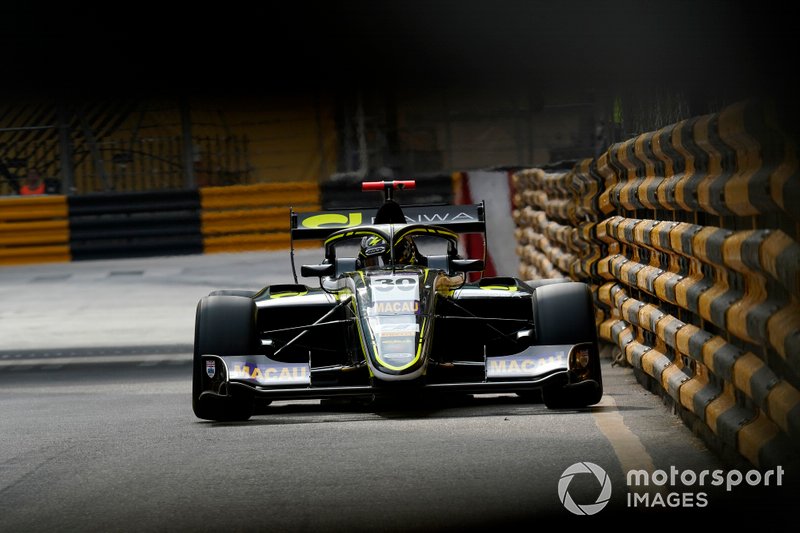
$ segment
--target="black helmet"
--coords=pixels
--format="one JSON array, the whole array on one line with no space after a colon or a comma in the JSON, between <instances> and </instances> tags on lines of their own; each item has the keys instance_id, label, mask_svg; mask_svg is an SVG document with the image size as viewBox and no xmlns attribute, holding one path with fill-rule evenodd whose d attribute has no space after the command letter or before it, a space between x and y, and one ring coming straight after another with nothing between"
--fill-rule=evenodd
<instances>
[{"instance_id":1,"label":"black helmet","mask_svg":"<svg viewBox=\"0 0 800 533\"><path fill-rule=\"evenodd\" d=\"M388 265L392 264L392 256L389 245L384 239L378 236L369 236L362 238L359 252L358 263L360 268L373 266ZM394 256L394 263L398 265L410 265L418 263L418 252L414 242L410 238L406 237L395 243Z\"/></svg>"},{"instance_id":2,"label":"black helmet","mask_svg":"<svg viewBox=\"0 0 800 533\"><path fill-rule=\"evenodd\" d=\"M359 253L358 259L361 267L379 266L382 260L384 265L390 263L390 252L389 245L385 240L378 236L369 236L362 238Z\"/></svg>"}]
</instances>

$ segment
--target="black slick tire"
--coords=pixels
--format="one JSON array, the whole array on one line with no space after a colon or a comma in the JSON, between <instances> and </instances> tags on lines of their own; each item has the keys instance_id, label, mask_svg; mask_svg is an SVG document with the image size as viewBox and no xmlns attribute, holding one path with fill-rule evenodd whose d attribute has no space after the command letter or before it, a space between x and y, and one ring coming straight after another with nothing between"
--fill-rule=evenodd
<instances>
[{"instance_id":1,"label":"black slick tire","mask_svg":"<svg viewBox=\"0 0 800 533\"><path fill-rule=\"evenodd\" d=\"M254 399L245 393L222 398L200 398L203 377L202 356L208 354L223 356L255 353L256 334L255 319L255 304L251 298L227 295L211 295L201 299L198 304L196 314L193 369L192 408L198 418L217 421L242 421L250 418L254 410Z\"/></svg>"},{"instance_id":2,"label":"black slick tire","mask_svg":"<svg viewBox=\"0 0 800 533\"><path fill-rule=\"evenodd\" d=\"M589 382L558 387L547 387L542 390L543 403L550 409L585 407L599 402L603 392L599 355L597 347L597 332L594 320L594 307L591 292L586 284L575 282L542 285L536 288L532 297L533 303L534 322L536 330L536 343L542 345L560 345L584 343L591 343L589 367Z\"/></svg>"}]
</instances>

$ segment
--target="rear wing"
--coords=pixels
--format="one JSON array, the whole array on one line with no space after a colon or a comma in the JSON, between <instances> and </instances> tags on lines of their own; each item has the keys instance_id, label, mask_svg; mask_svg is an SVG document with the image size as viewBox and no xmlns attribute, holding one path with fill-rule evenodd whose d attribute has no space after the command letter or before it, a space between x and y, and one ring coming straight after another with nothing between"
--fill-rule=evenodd
<instances>
[{"instance_id":1,"label":"rear wing","mask_svg":"<svg viewBox=\"0 0 800 533\"><path fill-rule=\"evenodd\" d=\"M355 208L354 209L298 213L291 209L290 214L291 240L321 239L326 238L335 231L346 228L373 224L378 208ZM435 225L457 233L486 233L484 202L478 204L462 205L419 205L401 206L407 223Z\"/></svg>"}]
</instances>

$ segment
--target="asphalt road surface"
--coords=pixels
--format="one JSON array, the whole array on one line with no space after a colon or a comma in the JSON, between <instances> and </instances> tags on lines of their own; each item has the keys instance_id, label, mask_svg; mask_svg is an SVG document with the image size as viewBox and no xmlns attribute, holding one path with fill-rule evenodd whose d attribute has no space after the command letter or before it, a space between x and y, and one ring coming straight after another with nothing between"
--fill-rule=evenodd
<instances>
[{"instance_id":1,"label":"asphalt road surface","mask_svg":"<svg viewBox=\"0 0 800 533\"><path fill-rule=\"evenodd\" d=\"M321 404L317 401L277 402L245 423L214 423L197 420L191 410L190 328L196 299L214 288L247 287L279 267L286 254L243 254L60 265L0 270L0 339L4 340L0 358L0 531L147 531L220 530L387 531L533 529L542 520L592 525L606 519L642 528L664 520L677 524L693 518L740 525L748 518L764 525L779 517L793 516L786 502L798 497L790 478L772 487L720 487L676 484L635 488L628 485L628 471L729 471L737 465L717 459L660 400L637 384L630 370L603 364L606 396L598 407L552 412L539 403L527 403L511 395L478 396L410 405ZM62 317L71 325L51 324L60 333L62 348L52 331L37 340L4 335L15 327L31 332ZM569 466L580 463L598 465L600 477L587 470L561 480ZM565 507L595 515L578 518Z\"/></svg>"}]
</instances>

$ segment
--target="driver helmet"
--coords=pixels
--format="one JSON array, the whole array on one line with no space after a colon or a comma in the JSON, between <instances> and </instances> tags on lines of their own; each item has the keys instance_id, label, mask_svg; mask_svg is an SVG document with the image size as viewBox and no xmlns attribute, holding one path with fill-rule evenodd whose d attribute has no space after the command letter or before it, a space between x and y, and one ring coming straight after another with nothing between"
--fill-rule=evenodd
<instances>
[{"instance_id":1,"label":"driver helmet","mask_svg":"<svg viewBox=\"0 0 800 533\"><path fill-rule=\"evenodd\" d=\"M361 267L381 266L381 261L387 265L390 261L390 252L389 245L385 240L378 236L369 236L362 238L358 258Z\"/></svg>"}]
</instances>

